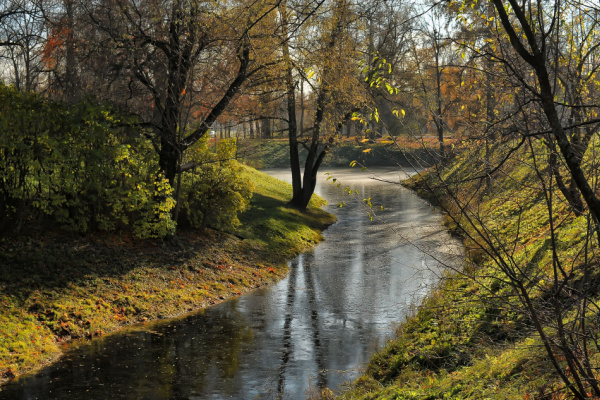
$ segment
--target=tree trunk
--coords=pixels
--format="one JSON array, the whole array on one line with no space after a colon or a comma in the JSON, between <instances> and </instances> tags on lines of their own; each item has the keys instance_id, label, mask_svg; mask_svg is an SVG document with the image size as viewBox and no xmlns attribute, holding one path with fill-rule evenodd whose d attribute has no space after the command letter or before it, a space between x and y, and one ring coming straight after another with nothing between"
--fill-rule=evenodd
<instances>
[{"instance_id":1,"label":"tree trunk","mask_svg":"<svg viewBox=\"0 0 600 400\"><path fill-rule=\"evenodd\" d=\"M159 164L161 171L163 171L165 178L168 180L171 187L175 188L175 178L177 173L177 169L179 161L179 153L176 147L172 145L172 142L167 139L166 135L162 137L161 144L161 148L159 154Z\"/></svg>"},{"instance_id":2,"label":"tree trunk","mask_svg":"<svg viewBox=\"0 0 600 400\"><path fill-rule=\"evenodd\" d=\"M524 12L514 0L508 0L525 30L526 39L531 49L531 54L521 41L521 34L517 34L505 9L502 0L493 0L503 26L507 32L512 46L525 62L531 66L536 75L540 89L540 99L543 111L546 116L554 137L573 180L594 219L596 233L600 236L600 201L587 180L581 166L580 160L577 153L570 142L562 126L555 103L549 74L546 65L546 55L540 47L532 30L524 16Z\"/></svg>"},{"instance_id":3,"label":"tree trunk","mask_svg":"<svg viewBox=\"0 0 600 400\"><path fill-rule=\"evenodd\" d=\"M299 201L303 196L298 146L298 135L296 115L295 83L293 77L293 67L289 49L288 41L286 40L282 47L286 71L285 70L287 97L288 127L288 136L290 163L292 178L293 195L290 204L296 208L305 210L306 206L302 207L302 201ZM282 19L282 26L284 37L288 39L288 32L287 25L288 21L287 12L287 2L284 0L280 5L280 12Z\"/></svg>"},{"instance_id":4,"label":"tree trunk","mask_svg":"<svg viewBox=\"0 0 600 400\"><path fill-rule=\"evenodd\" d=\"M66 12L66 38L65 42L66 52L65 68L64 87L64 97L69 102L75 101L77 92L76 75L76 58L75 54L74 25L74 0L67 0L64 4Z\"/></svg>"},{"instance_id":5,"label":"tree trunk","mask_svg":"<svg viewBox=\"0 0 600 400\"><path fill-rule=\"evenodd\" d=\"M490 168L491 162L491 148L490 144L495 142L495 136L492 132L492 126L494 118L494 110L492 86L491 74L492 64L491 60L488 56L485 61L485 67L488 72L486 76L486 115L487 123L485 135L485 160L486 186L489 190L491 183ZM486 34L486 38L490 38L491 34Z\"/></svg>"},{"instance_id":6,"label":"tree trunk","mask_svg":"<svg viewBox=\"0 0 600 400\"><path fill-rule=\"evenodd\" d=\"M507 0L511 7L507 8L502 0L492 0L513 48L523 61L529 65L537 80L540 89L535 94L539 100L552 133L553 139L558 147L573 181L587 206L593 220L595 233L600 241L600 200L582 168L575 141L571 142L563 126L554 96L554 90L550 72L548 68L548 47L553 32L545 32L540 36L528 18L528 10L524 9L525 3L521 4L515 0ZM560 342L552 346L544 339L545 333L545 327L538 324L536 328L545 345L547 353L550 357L555 369L568 389L575 398L583 399L592 397L596 398L600 391L597 384L598 380L594 375L588 375L586 371L573 363L572 349L566 340L565 333L562 326L566 314L557 308L554 313L557 326L557 332ZM564 358L569 365L567 369L554 359L556 353ZM595 393L588 395L586 388L583 383L587 381L591 385ZM548 25L556 29L561 25L559 21L554 20ZM531 308L534 321L537 316L535 309ZM515 15L512 19L507 10ZM550 222L552 228L552 217L550 213ZM551 203L548 209L552 210Z\"/></svg>"},{"instance_id":7,"label":"tree trunk","mask_svg":"<svg viewBox=\"0 0 600 400\"><path fill-rule=\"evenodd\" d=\"M557 186L567 201L571 209L576 216L582 216L585 208L580 195L575 185L573 180L571 180L571 184L567 187L560 172L558 161L558 157L555 149L551 149L551 152L549 156L549 164L555 179Z\"/></svg>"},{"instance_id":8,"label":"tree trunk","mask_svg":"<svg viewBox=\"0 0 600 400\"><path fill-rule=\"evenodd\" d=\"M445 158L444 139L444 124L442 114L442 105L441 82L441 78L442 72L440 68L439 59L439 52L440 54L438 32L434 30L434 42L435 54L436 82L437 108L435 122L437 129L438 138L440 151L440 156L442 160Z\"/></svg>"},{"instance_id":9,"label":"tree trunk","mask_svg":"<svg viewBox=\"0 0 600 400\"><path fill-rule=\"evenodd\" d=\"M299 132L300 136L302 136L304 131L304 118L305 114L304 103L304 89L303 91L304 85L304 80L305 79L301 78L300 83L300 121Z\"/></svg>"}]
</instances>

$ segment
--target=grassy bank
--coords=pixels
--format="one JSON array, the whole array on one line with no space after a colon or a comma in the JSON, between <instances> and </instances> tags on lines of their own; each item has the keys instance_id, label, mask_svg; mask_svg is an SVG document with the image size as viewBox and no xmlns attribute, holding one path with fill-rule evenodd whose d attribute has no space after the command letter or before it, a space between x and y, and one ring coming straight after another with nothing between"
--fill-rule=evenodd
<instances>
[{"instance_id":1,"label":"grassy bank","mask_svg":"<svg viewBox=\"0 0 600 400\"><path fill-rule=\"evenodd\" d=\"M63 344L75 339L83 340L115 331L127 325L184 314L271 283L283 277L287 271L286 260L322 240L321 231L335 218L319 208L325 201L314 197L308 212L302 213L284 206L291 196L290 186L247 167L246 178L253 181L255 188L250 210L240 216L243 225L235 232L228 233L209 230L205 233L181 232L170 241L138 241L127 235L95 235L80 237L56 233L35 237L0 238L0 377L6 380L41 367L59 356Z\"/></svg>"},{"instance_id":2,"label":"grassy bank","mask_svg":"<svg viewBox=\"0 0 600 400\"><path fill-rule=\"evenodd\" d=\"M363 142L355 137L342 139L333 147L325 158L324 165L332 167L348 167L352 161L356 161L360 164L371 167L382 166L401 166L408 167L412 165L424 165L431 164L433 160L432 153L438 146L436 138L414 139L399 136L393 140L385 138L369 142ZM238 156L243 162L256 168L289 168L289 145L287 139L255 140L246 139L238 141ZM306 157L306 149L299 147L301 161Z\"/></svg>"},{"instance_id":3,"label":"grassy bank","mask_svg":"<svg viewBox=\"0 0 600 400\"><path fill-rule=\"evenodd\" d=\"M438 289L425 300L416 313L399 326L396 338L370 360L362 377L353 383L337 398L342 399L562 399L571 397L553 367L529 315L514 290L490 257L470 240L464 239L467 257L463 270L447 272ZM478 177L483 165L483 149L474 147L463 152L442 170L415 177L406 184L427 198L443 206L450 214L444 220L449 229L456 230L456 221L462 222L466 216L448 196L448 182L452 182L459 200L470 205L470 211L480 219L477 224L486 226L494 244L509 243L511 260L520 267L534 306L541 310L554 289L552 282L553 255L550 246L548 209L531 154L522 148L507 159L499 173L493 175L489 186L482 185ZM559 228L556 257L575 281L584 278L577 272L584 260L578 250L587 238L587 222L585 216L576 217L556 190L556 200L551 207ZM515 143L504 143L505 148L496 147L490 159L497 163ZM566 301L564 324L572 323L577 308ZM592 367L598 366L600 361L598 350L590 347ZM556 339L556 330L550 323L545 332L552 340ZM462 232L463 239L474 232ZM598 270L588 279L597 279ZM588 323L594 323L596 317L590 316ZM565 365L564 359L559 358L560 365ZM326 399L334 396L325 394Z\"/></svg>"}]
</instances>

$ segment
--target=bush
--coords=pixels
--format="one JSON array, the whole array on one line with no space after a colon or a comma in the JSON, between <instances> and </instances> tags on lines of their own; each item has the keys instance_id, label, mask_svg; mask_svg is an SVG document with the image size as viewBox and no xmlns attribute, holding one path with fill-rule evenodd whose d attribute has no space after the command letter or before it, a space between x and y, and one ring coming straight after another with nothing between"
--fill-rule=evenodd
<instances>
[{"instance_id":1,"label":"bush","mask_svg":"<svg viewBox=\"0 0 600 400\"><path fill-rule=\"evenodd\" d=\"M238 214L248 208L253 188L252 183L244 180L241 175L242 167L235 159L236 145L234 140L222 140L216 145L216 149L211 150L206 139L198 142L189 152L188 161L194 161L198 166L189 172L184 173L182 180L181 198L182 216L194 228L203 229L208 226L224 230L232 229L240 225Z\"/></svg>"},{"instance_id":2,"label":"bush","mask_svg":"<svg viewBox=\"0 0 600 400\"><path fill-rule=\"evenodd\" d=\"M156 154L128 119L119 115L105 105L84 102L69 106L31 93L23 93L0 83L0 227L12 227L18 231L23 225L38 226L43 223L83 233L92 230L114 230L130 225L137 237L160 237L174 231L175 225L169 214L174 205L168 182L159 175Z\"/></svg>"}]
</instances>

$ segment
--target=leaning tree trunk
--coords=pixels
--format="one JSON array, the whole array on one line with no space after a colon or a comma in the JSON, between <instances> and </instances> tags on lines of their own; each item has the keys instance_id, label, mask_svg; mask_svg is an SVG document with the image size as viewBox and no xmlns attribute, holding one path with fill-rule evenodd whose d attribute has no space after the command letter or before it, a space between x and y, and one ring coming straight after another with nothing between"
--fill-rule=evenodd
<instances>
[{"instance_id":1,"label":"leaning tree trunk","mask_svg":"<svg viewBox=\"0 0 600 400\"><path fill-rule=\"evenodd\" d=\"M304 210L307 208L316 186L317 178L317 174L323 160L329 149L330 143L326 143L323 147L319 145L320 129L324 114L324 107L325 91L321 90L318 97L317 107L311 142L306 159L301 188L295 188L293 197L289 204L294 207L300 210ZM342 125L338 125L339 130ZM300 173L298 166L298 174Z\"/></svg>"},{"instance_id":2,"label":"leaning tree trunk","mask_svg":"<svg viewBox=\"0 0 600 400\"><path fill-rule=\"evenodd\" d=\"M555 101L551 76L547 67L548 55L546 35L538 35L530 21L524 7L516 0L508 0L514 16L509 15L504 0L492 0L513 48L523 60L530 66L537 79L540 91L536 93L551 130L551 133L572 179L588 209L592 218L595 232L600 242L600 200L585 174L577 151L564 129ZM558 328L557 333L561 345L552 346L548 339L545 339L545 326L539 325L536 328L556 371L565 385L574 397L579 399L596 398L600 393L597 376L589 373L587 369L573 363L572 353L573 349L568 344L566 335L574 336L561 330L561 325L566 314L557 309L554 314ZM569 363L568 369L556 361L556 356L562 356ZM588 394L584 382L588 383L595 394ZM536 319L537 315L533 313L532 317Z\"/></svg>"}]
</instances>

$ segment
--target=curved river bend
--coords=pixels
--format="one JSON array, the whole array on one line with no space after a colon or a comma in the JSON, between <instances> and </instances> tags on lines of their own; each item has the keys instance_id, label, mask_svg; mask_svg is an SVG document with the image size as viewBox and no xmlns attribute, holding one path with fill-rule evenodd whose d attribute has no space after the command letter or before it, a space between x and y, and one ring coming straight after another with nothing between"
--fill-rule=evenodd
<instances>
[{"instance_id":1,"label":"curved river bend","mask_svg":"<svg viewBox=\"0 0 600 400\"><path fill-rule=\"evenodd\" d=\"M276 285L223 303L184 318L154 325L148 330L132 330L69 349L60 362L45 369L35 376L25 377L2 388L0 399L103 399L302 399L321 388L328 387L335 391L345 382L355 379L371 354L393 336L395 325L403 320L437 280L441 263L451 264L461 251L459 244L448 235L440 225L440 215L425 202L401 186L370 179L374 173L355 170L333 170L338 182L334 185L322 178L316 191L329 201L328 211L338 214L339 221L325 232L326 241L290 262L290 275ZM406 175L381 169L374 172L381 179L397 182ZM371 222L362 199L370 197L374 207L385 206ZM289 181L287 171L269 170L269 174ZM347 195L343 190L347 186L360 191L359 195ZM336 207L340 201L347 204L341 208Z\"/></svg>"}]
</instances>

